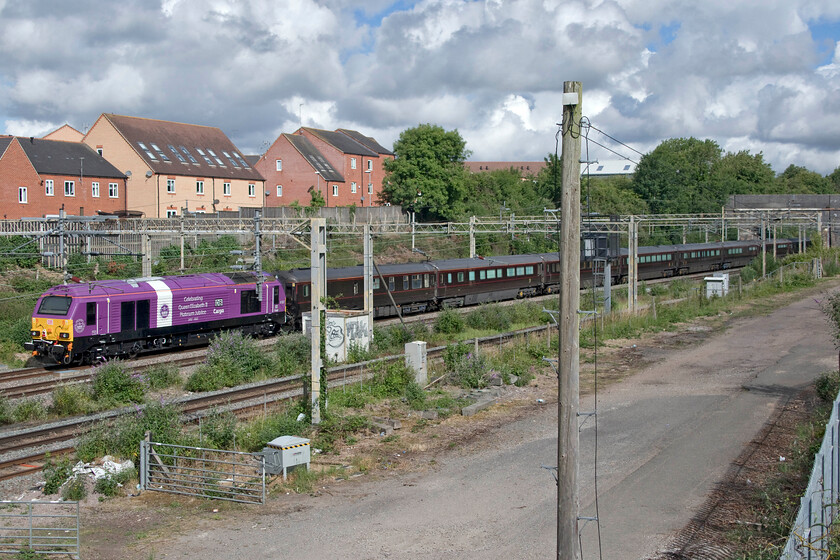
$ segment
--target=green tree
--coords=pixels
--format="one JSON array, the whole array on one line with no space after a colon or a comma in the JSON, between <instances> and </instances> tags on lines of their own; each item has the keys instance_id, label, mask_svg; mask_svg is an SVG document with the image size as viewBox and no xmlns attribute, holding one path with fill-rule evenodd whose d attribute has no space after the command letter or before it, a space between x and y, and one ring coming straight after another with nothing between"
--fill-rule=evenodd
<instances>
[{"instance_id":1,"label":"green tree","mask_svg":"<svg viewBox=\"0 0 840 560\"><path fill-rule=\"evenodd\" d=\"M465 215L490 216L499 216L503 208L518 215L538 213L552 201L543 197L538 191L537 180L531 176L523 176L519 170L511 168L507 170L499 170L488 172L469 173L465 182L470 196L465 203Z\"/></svg>"},{"instance_id":2,"label":"green tree","mask_svg":"<svg viewBox=\"0 0 840 560\"><path fill-rule=\"evenodd\" d=\"M775 175L769 163L764 161L762 152L754 155L745 150L734 153L728 153L715 163L712 173L714 182L718 184L718 189L724 197L734 194L763 194L773 192Z\"/></svg>"},{"instance_id":3,"label":"green tree","mask_svg":"<svg viewBox=\"0 0 840 560\"><path fill-rule=\"evenodd\" d=\"M649 206L653 213L695 213L719 211L725 195L720 191L720 185L713 180L713 168L721 157L721 150L717 143L711 140L700 140L692 137L665 140L651 152L642 156L634 174L633 189Z\"/></svg>"},{"instance_id":4,"label":"green tree","mask_svg":"<svg viewBox=\"0 0 840 560\"><path fill-rule=\"evenodd\" d=\"M634 215L650 213L647 203L638 196L632 189L632 180L625 176L616 176L614 177L604 177L592 178L588 186L584 177L581 183L581 197L582 211L605 215Z\"/></svg>"},{"instance_id":5,"label":"green tree","mask_svg":"<svg viewBox=\"0 0 840 560\"><path fill-rule=\"evenodd\" d=\"M466 182L468 172L462 164L470 153L466 148L466 143L457 130L445 131L440 125L422 124L402 132L394 145L395 159L385 162L386 175L383 183L382 200L416 211L421 220L445 219L450 220L462 214L467 193Z\"/></svg>"},{"instance_id":6,"label":"green tree","mask_svg":"<svg viewBox=\"0 0 840 560\"><path fill-rule=\"evenodd\" d=\"M840 192L840 166L838 166L832 173L826 176L826 177L831 184L831 188L833 189L833 192Z\"/></svg>"},{"instance_id":7,"label":"green tree","mask_svg":"<svg viewBox=\"0 0 840 560\"><path fill-rule=\"evenodd\" d=\"M776 192L788 194L828 194L833 192L831 180L815 172L811 171L804 167L796 166L791 163L776 179Z\"/></svg>"},{"instance_id":8,"label":"green tree","mask_svg":"<svg viewBox=\"0 0 840 560\"><path fill-rule=\"evenodd\" d=\"M536 179L537 191L542 197L552 202L555 208L560 208L562 173L562 162L554 153L548 153L544 159L546 165L538 174Z\"/></svg>"}]
</instances>

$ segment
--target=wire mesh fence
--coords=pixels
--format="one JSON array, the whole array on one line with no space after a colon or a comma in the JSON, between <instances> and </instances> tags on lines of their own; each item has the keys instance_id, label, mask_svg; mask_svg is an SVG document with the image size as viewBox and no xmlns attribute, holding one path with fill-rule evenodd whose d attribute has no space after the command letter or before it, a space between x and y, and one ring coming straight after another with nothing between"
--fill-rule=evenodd
<instances>
[{"instance_id":1,"label":"wire mesh fence","mask_svg":"<svg viewBox=\"0 0 840 560\"><path fill-rule=\"evenodd\" d=\"M837 501L840 494L840 425L840 395L833 404L832 411L820 449L816 456L812 473L797 516L780 560L812 560L834 558L837 551L831 551L838 539L837 532L831 530L840 509Z\"/></svg>"}]
</instances>

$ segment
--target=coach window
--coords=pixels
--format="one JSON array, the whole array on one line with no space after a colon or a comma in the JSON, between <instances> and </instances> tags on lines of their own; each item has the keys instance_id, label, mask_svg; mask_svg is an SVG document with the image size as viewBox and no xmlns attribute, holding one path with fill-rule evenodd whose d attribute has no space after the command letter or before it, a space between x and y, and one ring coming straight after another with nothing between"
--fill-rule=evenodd
<instances>
[{"instance_id":1,"label":"coach window","mask_svg":"<svg viewBox=\"0 0 840 560\"><path fill-rule=\"evenodd\" d=\"M452 273L447 273L447 284L450 284L450 286L453 282L453 277Z\"/></svg>"},{"instance_id":2,"label":"coach window","mask_svg":"<svg viewBox=\"0 0 840 560\"><path fill-rule=\"evenodd\" d=\"M420 289L422 286L422 282L421 275L417 274L418 275L412 275L412 289Z\"/></svg>"},{"instance_id":3,"label":"coach window","mask_svg":"<svg viewBox=\"0 0 840 560\"><path fill-rule=\"evenodd\" d=\"M525 267L517 267L516 272L517 270L517 276L521 276L525 275Z\"/></svg>"},{"instance_id":4,"label":"coach window","mask_svg":"<svg viewBox=\"0 0 840 560\"><path fill-rule=\"evenodd\" d=\"M150 325L150 300L142 300L137 302L136 311L136 329L147 329Z\"/></svg>"},{"instance_id":5,"label":"coach window","mask_svg":"<svg viewBox=\"0 0 840 560\"><path fill-rule=\"evenodd\" d=\"M430 287L430 275L428 274L424 274L423 277L423 281L425 289Z\"/></svg>"},{"instance_id":6,"label":"coach window","mask_svg":"<svg viewBox=\"0 0 840 560\"><path fill-rule=\"evenodd\" d=\"M490 269L488 270L487 271L487 278L492 280L496 278L496 270L494 269Z\"/></svg>"},{"instance_id":7,"label":"coach window","mask_svg":"<svg viewBox=\"0 0 840 560\"><path fill-rule=\"evenodd\" d=\"M409 288L409 276L405 275L404 277L403 275L403 290L408 290Z\"/></svg>"},{"instance_id":8,"label":"coach window","mask_svg":"<svg viewBox=\"0 0 840 560\"><path fill-rule=\"evenodd\" d=\"M534 267L532 266L527 266L526 268L525 266L526 275L533 275L534 273Z\"/></svg>"},{"instance_id":9,"label":"coach window","mask_svg":"<svg viewBox=\"0 0 840 560\"><path fill-rule=\"evenodd\" d=\"M457 279L459 283L463 283L464 281L464 271L463 273L462 271L457 273Z\"/></svg>"},{"instance_id":10,"label":"coach window","mask_svg":"<svg viewBox=\"0 0 840 560\"><path fill-rule=\"evenodd\" d=\"M500 279L503 278L503 269L499 268L500 269L496 269L497 273L496 277Z\"/></svg>"},{"instance_id":11,"label":"coach window","mask_svg":"<svg viewBox=\"0 0 840 560\"><path fill-rule=\"evenodd\" d=\"M468 276L470 282L474 282L475 280L475 271L471 271L473 270L469 271Z\"/></svg>"},{"instance_id":12,"label":"coach window","mask_svg":"<svg viewBox=\"0 0 840 560\"><path fill-rule=\"evenodd\" d=\"M515 268L512 267L507 269L507 276L508 278L516 276L515 275Z\"/></svg>"},{"instance_id":13,"label":"coach window","mask_svg":"<svg viewBox=\"0 0 840 560\"><path fill-rule=\"evenodd\" d=\"M353 293L354 295L358 295L358 290L359 292L358 286L358 282L354 282L353 285Z\"/></svg>"},{"instance_id":14,"label":"coach window","mask_svg":"<svg viewBox=\"0 0 840 560\"><path fill-rule=\"evenodd\" d=\"M87 326L96 326L96 318L97 304L94 302L90 302L86 304L86 320Z\"/></svg>"},{"instance_id":15,"label":"coach window","mask_svg":"<svg viewBox=\"0 0 840 560\"><path fill-rule=\"evenodd\" d=\"M380 281L378 277L374 277L373 280L373 290L376 290L380 288Z\"/></svg>"},{"instance_id":16,"label":"coach window","mask_svg":"<svg viewBox=\"0 0 840 560\"><path fill-rule=\"evenodd\" d=\"M393 276L388 278L389 291L394 292L395 290L395 276L394 278Z\"/></svg>"},{"instance_id":17,"label":"coach window","mask_svg":"<svg viewBox=\"0 0 840 560\"><path fill-rule=\"evenodd\" d=\"M485 280L487 276L485 270L480 270L479 273L479 280Z\"/></svg>"}]
</instances>

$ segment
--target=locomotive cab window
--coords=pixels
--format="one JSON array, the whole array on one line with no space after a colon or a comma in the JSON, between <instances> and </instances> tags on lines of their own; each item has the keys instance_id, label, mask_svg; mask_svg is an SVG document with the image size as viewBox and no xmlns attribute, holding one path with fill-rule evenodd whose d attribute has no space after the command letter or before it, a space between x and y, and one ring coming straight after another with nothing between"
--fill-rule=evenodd
<instances>
[{"instance_id":1,"label":"locomotive cab window","mask_svg":"<svg viewBox=\"0 0 840 560\"><path fill-rule=\"evenodd\" d=\"M86 305L86 322L87 326L96 326L97 320L96 321L97 304L94 302L88 302Z\"/></svg>"},{"instance_id":2,"label":"locomotive cab window","mask_svg":"<svg viewBox=\"0 0 840 560\"><path fill-rule=\"evenodd\" d=\"M136 330L149 328L150 324L150 300L141 300L136 303Z\"/></svg>"},{"instance_id":3,"label":"locomotive cab window","mask_svg":"<svg viewBox=\"0 0 840 560\"><path fill-rule=\"evenodd\" d=\"M241 306L240 312L243 314L254 313L260 312L260 303L257 297L256 289L251 290L243 290L240 292L241 302L240 300Z\"/></svg>"},{"instance_id":4,"label":"locomotive cab window","mask_svg":"<svg viewBox=\"0 0 840 560\"><path fill-rule=\"evenodd\" d=\"M43 299L38 310L38 314L66 316L72 303L72 298L64 296L48 296Z\"/></svg>"},{"instance_id":5,"label":"locomotive cab window","mask_svg":"<svg viewBox=\"0 0 840 560\"><path fill-rule=\"evenodd\" d=\"M120 303L120 331L129 331L134 330L135 316L135 301L125 301Z\"/></svg>"},{"instance_id":6,"label":"locomotive cab window","mask_svg":"<svg viewBox=\"0 0 840 560\"><path fill-rule=\"evenodd\" d=\"M273 290L273 304L278 306L279 302L280 286L275 286Z\"/></svg>"}]
</instances>

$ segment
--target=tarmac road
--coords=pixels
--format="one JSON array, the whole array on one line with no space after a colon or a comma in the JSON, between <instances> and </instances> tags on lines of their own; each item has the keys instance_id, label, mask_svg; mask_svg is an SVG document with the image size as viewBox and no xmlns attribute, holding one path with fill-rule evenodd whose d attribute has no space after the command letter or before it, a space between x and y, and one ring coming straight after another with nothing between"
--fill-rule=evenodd
<instances>
[{"instance_id":1,"label":"tarmac road","mask_svg":"<svg viewBox=\"0 0 840 560\"><path fill-rule=\"evenodd\" d=\"M727 332L712 335L699 345L662 353L656 363L598 394L598 479L602 558L619 559L645 558L663 547L672 533L685 525L729 466L787 396L806 386L821 372L836 368L836 354L826 321L813 297L807 297L765 316L738 320ZM442 457L433 470L370 482L339 484L322 497L291 496L282 511L260 513L223 521L208 521L156 548L155 558L197 557L210 559L271 558L320 559L522 559L555 557L556 497L553 476L540 465L556 465L556 405L535 406L534 414L484 437L478 446ZM581 429L581 515L594 515L594 421L590 418ZM598 558L596 524L588 523L582 533L583 558ZM580 411L593 410L594 398L582 399Z\"/></svg>"}]
</instances>

